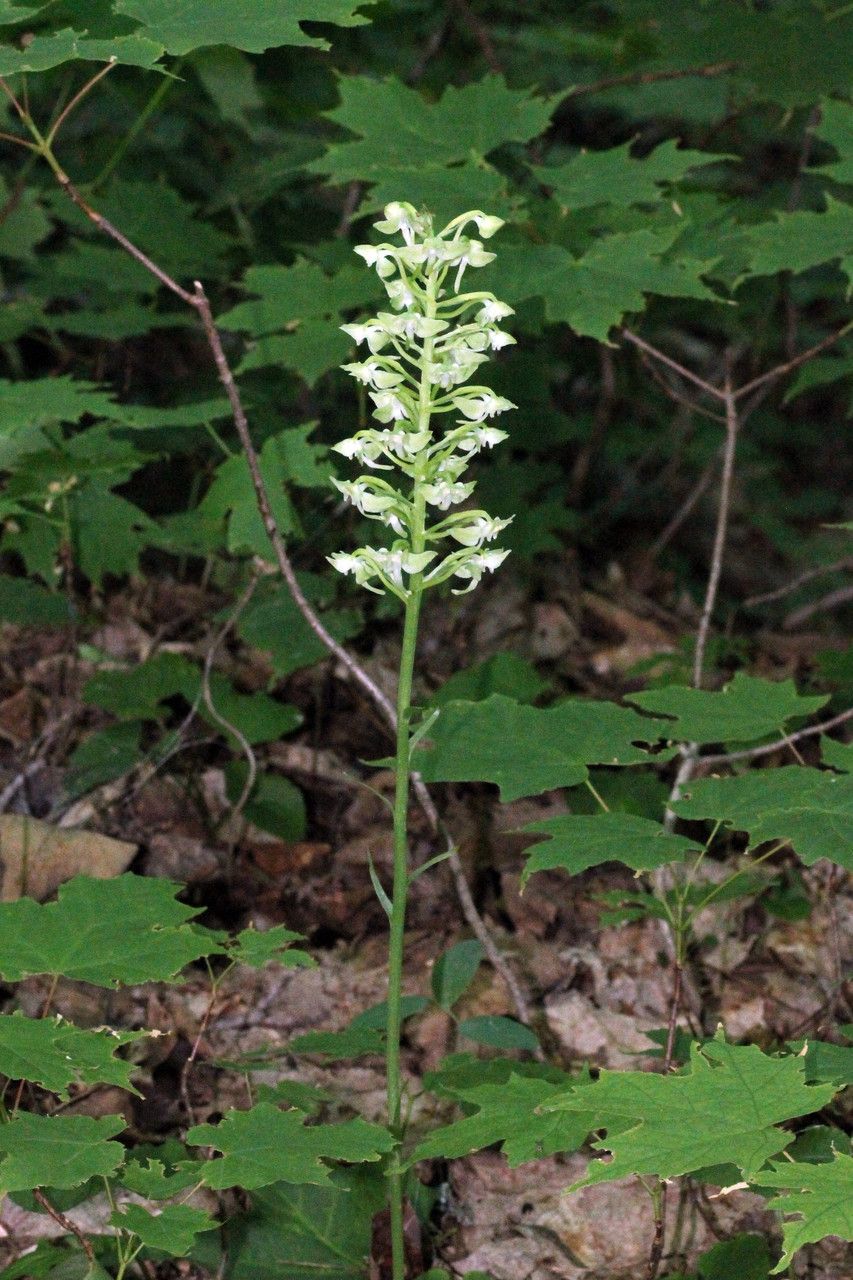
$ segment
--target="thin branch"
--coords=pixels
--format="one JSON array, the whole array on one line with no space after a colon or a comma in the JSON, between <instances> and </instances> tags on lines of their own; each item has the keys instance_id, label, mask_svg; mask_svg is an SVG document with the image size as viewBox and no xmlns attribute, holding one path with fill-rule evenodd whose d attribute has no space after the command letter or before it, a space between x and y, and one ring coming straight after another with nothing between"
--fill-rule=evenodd
<instances>
[{"instance_id":1,"label":"thin branch","mask_svg":"<svg viewBox=\"0 0 853 1280\"><path fill-rule=\"evenodd\" d=\"M95 75L91 77L71 99L54 122L45 136L46 144L51 147L60 128L76 107L107 74L112 71L117 63L117 59L113 56Z\"/></svg>"},{"instance_id":2,"label":"thin branch","mask_svg":"<svg viewBox=\"0 0 853 1280\"><path fill-rule=\"evenodd\" d=\"M846 570L853 567L853 556L847 556L832 563L815 567L803 572L786 584L769 592L749 597L744 600L744 607L750 608L773 602L795 591L808 582L820 577Z\"/></svg>"},{"instance_id":3,"label":"thin branch","mask_svg":"<svg viewBox=\"0 0 853 1280\"><path fill-rule=\"evenodd\" d=\"M490 70L495 74L504 74L504 69L498 57L488 29L479 17L475 14L467 0L453 0L454 7L459 13L463 21L474 37Z\"/></svg>"},{"instance_id":4,"label":"thin branch","mask_svg":"<svg viewBox=\"0 0 853 1280\"><path fill-rule=\"evenodd\" d=\"M95 1269L95 1257L93 1248L83 1231L74 1221L52 1205L41 1188L35 1188L32 1195L36 1201L53 1220L66 1232L75 1236L86 1258L90 1268Z\"/></svg>"},{"instance_id":5,"label":"thin branch","mask_svg":"<svg viewBox=\"0 0 853 1280\"><path fill-rule=\"evenodd\" d=\"M733 394L736 401L765 384L785 375L794 370L832 346L853 329L853 321L850 321L840 329L805 351L759 376L740 386Z\"/></svg>"},{"instance_id":6,"label":"thin branch","mask_svg":"<svg viewBox=\"0 0 853 1280\"><path fill-rule=\"evenodd\" d=\"M572 99L626 86L645 85L689 78L715 78L729 73L737 68L739 63L735 61L726 61L707 65L681 69L627 73L604 78L591 83L574 86L563 95L563 101Z\"/></svg>"},{"instance_id":7,"label":"thin branch","mask_svg":"<svg viewBox=\"0 0 853 1280\"><path fill-rule=\"evenodd\" d=\"M709 486L716 470L720 452L706 465L695 485L664 529L649 549L648 556L650 560L656 559L672 539L693 510Z\"/></svg>"},{"instance_id":8,"label":"thin branch","mask_svg":"<svg viewBox=\"0 0 853 1280\"><path fill-rule=\"evenodd\" d=\"M781 738L777 742L735 752L701 756L700 763L704 766L719 766L746 760L753 760L773 754L782 748L796 743L805 738L825 733L853 719L853 708L849 708L826 721L805 728Z\"/></svg>"},{"instance_id":9,"label":"thin branch","mask_svg":"<svg viewBox=\"0 0 853 1280\"><path fill-rule=\"evenodd\" d=\"M660 386L667 396L677 404L687 409L692 413L696 413L719 423L724 423L724 416L702 407L677 390L655 366L652 357L645 352L640 351L640 359L644 367L656 383Z\"/></svg>"},{"instance_id":10,"label":"thin branch","mask_svg":"<svg viewBox=\"0 0 853 1280\"><path fill-rule=\"evenodd\" d=\"M75 205L103 232L118 243L125 251L172 292L188 305L198 309L198 303L196 297L181 286L169 275L131 241L105 217L89 205L83 196L60 167L56 166L54 172L58 182Z\"/></svg>"},{"instance_id":11,"label":"thin branch","mask_svg":"<svg viewBox=\"0 0 853 1280\"><path fill-rule=\"evenodd\" d=\"M622 328L621 336L643 351L671 369L682 378L696 386L706 394L720 400L724 400L724 392L696 374L646 341L630 330Z\"/></svg>"},{"instance_id":12,"label":"thin branch","mask_svg":"<svg viewBox=\"0 0 853 1280\"><path fill-rule=\"evenodd\" d=\"M817 613L825 612L845 605L853 601L853 586L848 585L837 589L819 599L801 607L790 614L783 621L782 626L785 631L795 629Z\"/></svg>"},{"instance_id":13,"label":"thin branch","mask_svg":"<svg viewBox=\"0 0 853 1280\"><path fill-rule=\"evenodd\" d=\"M726 435L721 476L718 512L711 564L704 604L697 633L693 669L694 688L701 688L705 653L712 615L715 607L722 567L728 529L736 448L739 423L736 405L728 372L722 393L726 410Z\"/></svg>"},{"instance_id":14,"label":"thin branch","mask_svg":"<svg viewBox=\"0 0 853 1280\"><path fill-rule=\"evenodd\" d=\"M33 152L38 153L39 149L35 144L13 134L0 131L0 141L5 141L20 146Z\"/></svg>"}]
</instances>

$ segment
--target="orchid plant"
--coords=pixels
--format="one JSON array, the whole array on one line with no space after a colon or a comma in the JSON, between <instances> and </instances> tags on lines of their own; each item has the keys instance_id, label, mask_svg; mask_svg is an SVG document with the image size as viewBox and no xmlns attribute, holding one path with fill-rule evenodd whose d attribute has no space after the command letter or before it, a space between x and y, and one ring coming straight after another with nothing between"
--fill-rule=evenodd
<instances>
[{"instance_id":1,"label":"orchid plant","mask_svg":"<svg viewBox=\"0 0 853 1280\"><path fill-rule=\"evenodd\" d=\"M471 459L507 438L490 420L516 406L487 387L468 382L490 355L515 341L499 324L514 312L487 291L460 291L467 271L484 266L495 258L468 229L487 239L504 225L501 219L476 210L462 213L436 233L431 216L404 202L392 202L374 227L384 235L401 237L402 244L359 245L355 250L381 278L393 309L365 322L341 326L357 345L367 347L367 358L342 367L368 389L378 427L362 430L333 448L369 470L354 480L332 482L361 514L390 530L391 544L338 552L328 558L334 568L376 594L392 593L404 603L405 613L398 685L393 887L390 900L373 877L390 919L387 1055L388 1119L397 1144L388 1167L393 1280L403 1280L405 1269L403 1224L402 1117L400 1041L405 912L409 882L407 815L413 743L411 695L421 598L426 589L451 580L465 585L450 588L457 594L469 592L509 554L491 545L508 523L468 504L476 484L463 478Z\"/></svg>"}]
</instances>

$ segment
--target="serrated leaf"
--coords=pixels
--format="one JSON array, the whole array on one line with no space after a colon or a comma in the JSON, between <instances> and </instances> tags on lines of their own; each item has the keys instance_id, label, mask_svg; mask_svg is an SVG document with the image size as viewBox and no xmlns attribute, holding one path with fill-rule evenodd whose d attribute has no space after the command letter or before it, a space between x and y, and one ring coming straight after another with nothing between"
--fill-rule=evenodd
<instances>
[{"instance_id":1,"label":"serrated leaf","mask_svg":"<svg viewBox=\"0 0 853 1280\"><path fill-rule=\"evenodd\" d=\"M116 0L115 11L139 20L146 36L159 42L173 55L184 55L196 49L224 44L253 54L284 45L311 46L322 49L329 47L327 41L306 33L300 25L304 22L323 22L348 27L365 24L370 19L356 10L375 4L377 0L301 0L298 4L290 0L286 4L271 6L268 0L217 0L214 6L206 0Z\"/></svg>"},{"instance_id":2,"label":"serrated leaf","mask_svg":"<svg viewBox=\"0 0 853 1280\"><path fill-rule=\"evenodd\" d=\"M773 1166L771 1171L762 1171L757 1180L763 1186L775 1187L781 1192L768 1202L768 1208L775 1209L785 1215L797 1214L794 1220L787 1219L783 1225L784 1253L770 1274L777 1274L786 1270L795 1252L806 1244L818 1241L829 1235L838 1236L847 1241L853 1240L853 1157L839 1152L833 1161L816 1164L798 1163Z\"/></svg>"},{"instance_id":3,"label":"serrated leaf","mask_svg":"<svg viewBox=\"0 0 853 1280\"><path fill-rule=\"evenodd\" d=\"M364 1024L332 1032L314 1031L305 1033L293 1039L288 1046L293 1053L322 1054L334 1061L345 1060L365 1055L382 1055L385 1050L385 1036L382 1029Z\"/></svg>"},{"instance_id":4,"label":"serrated leaf","mask_svg":"<svg viewBox=\"0 0 853 1280\"><path fill-rule=\"evenodd\" d=\"M772 222L757 224L749 228L746 237L749 250L749 275L765 275L788 270L795 274L823 264L837 263L853 283L853 207L828 196L826 212L802 210L777 214Z\"/></svg>"},{"instance_id":5,"label":"serrated leaf","mask_svg":"<svg viewBox=\"0 0 853 1280\"><path fill-rule=\"evenodd\" d=\"M664 195L663 184L676 183L692 169L717 163L726 157L699 151L679 148L677 141L669 139L640 160L631 155L632 142L599 151L583 151L564 164L533 168L538 180L553 189L554 195L565 211L575 211L601 204L611 204L621 207L658 202Z\"/></svg>"},{"instance_id":6,"label":"serrated leaf","mask_svg":"<svg viewBox=\"0 0 853 1280\"><path fill-rule=\"evenodd\" d=\"M124 576L137 570L140 554L156 533L156 526L147 514L126 499L95 482L86 482L69 495L69 507L73 529L77 561L82 572L96 585L101 585L106 574ZM109 529L109 538L103 535Z\"/></svg>"},{"instance_id":7,"label":"serrated leaf","mask_svg":"<svg viewBox=\"0 0 853 1280\"><path fill-rule=\"evenodd\" d=\"M460 1101L476 1109L475 1113L430 1133L413 1151L411 1163L433 1158L456 1159L500 1142L502 1151L511 1167L558 1153L575 1151L583 1144L596 1123L595 1113L545 1112L539 1108L565 1091L565 1085L513 1073L506 1082L484 1084L457 1090L456 1095Z\"/></svg>"},{"instance_id":8,"label":"serrated leaf","mask_svg":"<svg viewBox=\"0 0 853 1280\"><path fill-rule=\"evenodd\" d=\"M81 796L95 788L124 775L140 760L142 724L136 720L112 725L89 735L80 742L69 757L64 786L67 797L74 798Z\"/></svg>"},{"instance_id":9,"label":"serrated leaf","mask_svg":"<svg viewBox=\"0 0 853 1280\"><path fill-rule=\"evenodd\" d=\"M413 755L412 764L427 781L479 781L496 783L501 789L501 800L508 801L559 787L577 785L588 777L588 764L624 765L650 762L649 752L634 744L656 741L667 724L611 703L570 699L545 710L522 705L499 693L477 703L453 702L446 705L430 731L431 746L424 740Z\"/></svg>"},{"instance_id":10,"label":"serrated leaf","mask_svg":"<svg viewBox=\"0 0 853 1280\"><path fill-rule=\"evenodd\" d=\"M772 769L754 770L737 777L699 779L689 784L682 799L672 807L684 818L707 818L725 821L736 830L749 832L750 848L771 840L789 840L807 866L824 856L853 871L853 775L840 775L807 767L786 766Z\"/></svg>"},{"instance_id":11,"label":"serrated leaf","mask_svg":"<svg viewBox=\"0 0 853 1280\"><path fill-rule=\"evenodd\" d=\"M70 1084L112 1084L136 1093L130 1081L133 1064L115 1057L117 1049L143 1037L145 1032L81 1029L59 1018L35 1019L16 1014L0 1016L0 1073L13 1080L29 1080L65 1098Z\"/></svg>"},{"instance_id":12,"label":"serrated leaf","mask_svg":"<svg viewBox=\"0 0 853 1280\"><path fill-rule=\"evenodd\" d=\"M27 427L54 421L77 423L84 414L107 416L116 408L112 393L101 388L96 384L63 375L55 378L48 377L16 382L0 380L0 431L4 434Z\"/></svg>"},{"instance_id":13,"label":"serrated leaf","mask_svg":"<svg viewBox=\"0 0 853 1280\"><path fill-rule=\"evenodd\" d=\"M836 182L844 184L853 184L853 107L847 102L831 98L825 98L820 105L820 119L813 129L814 134L835 149L838 155L838 160L815 167L814 171L822 174Z\"/></svg>"},{"instance_id":14,"label":"serrated leaf","mask_svg":"<svg viewBox=\"0 0 853 1280\"><path fill-rule=\"evenodd\" d=\"M230 1111L219 1124L196 1126L187 1133L187 1141L193 1145L211 1146L222 1153L222 1158L206 1163L204 1172L205 1182L215 1190L239 1185L248 1190L281 1182L321 1185L329 1183L329 1169L324 1160L359 1163L377 1160L393 1149L394 1139L387 1130L358 1118L342 1124L307 1126L302 1112L279 1110L266 1102L246 1111Z\"/></svg>"},{"instance_id":15,"label":"serrated leaf","mask_svg":"<svg viewBox=\"0 0 853 1280\"><path fill-rule=\"evenodd\" d=\"M439 1006L448 1012L469 987L478 971L484 954L482 944L476 939L468 939L455 944L442 953L434 965L431 977L431 985L434 999Z\"/></svg>"},{"instance_id":16,"label":"serrated leaf","mask_svg":"<svg viewBox=\"0 0 853 1280\"><path fill-rule=\"evenodd\" d=\"M30 72L46 71L72 60L106 62L114 60L118 63L145 68L153 68L163 54L163 45L144 36L133 35L121 36L110 39L89 39L82 33L68 29L45 35L35 35L23 50L7 45L0 46L0 76L10 76Z\"/></svg>"},{"instance_id":17,"label":"serrated leaf","mask_svg":"<svg viewBox=\"0 0 853 1280\"><path fill-rule=\"evenodd\" d=\"M50 591L36 583L24 578L15 578L0 575L0 615L5 623L51 628L67 625L72 617L67 598L63 595Z\"/></svg>"},{"instance_id":18,"label":"serrated leaf","mask_svg":"<svg viewBox=\"0 0 853 1280\"><path fill-rule=\"evenodd\" d=\"M480 1015L459 1021L457 1028L459 1035L472 1040L476 1043L499 1049L534 1051L539 1048L538 1038L530 1028L512 1018L498 1015Z\"/></svg>"},{"instance_id":19,"label":"serrated leaf","mask_svg":"<svg viewBox=\"0 0 853 1280\"><path fill-rule=\"evenodd\" d=\"M543 300L547 322L566 322L576 333L606 341L612 328L621 322L626 314L640 312L646 307L646 294L713 300L720 300L700 279L714 263L679 257L668 261L665 256L681 230L677 227L660 230L645 229L602 236L582 257L575 257L559 244L519 244L505 250L495 267L489 270L488 284L501 298L514 303L537 297Z\"/></svg>"},{"instance_id":20,"label":"serrated leaf","mask_svg":"<svg viewBox=\"0 0 853 1280\"><path fill-rule=\"evenodd\" d=\"M483 157L507 141L525 142L541 133L549 121L554 105L527 92L510 89L499 75L491 75L458 88L451 84L437 102L431 103L416 90L395 79L380 81L364 77L346 77L339 80L340 105L326 114L328 119L360 136L361 140L334 144L323 158L307 166L312 170L330 175L335 181L369 180L373 164L405 168L463 161L472 152Z\"/></svg>"},{"instance_id":21,"label":"serrated leaf","mask_svg":"<svg viewBox=\"0 0 853 1280\"><path fill-rule=\"evenodd\" d=\"M719 1162L721 1152L751 1180L766 1160L789 1144L794 1135L777 1127L782 1122L817 1111L835 1094L834 1085L806 1085L803 1060L794 1056L770 1057L753 1045L735 1046L717 1038L700 1047L693 1044L689 1066L680 1074L665 1076L650 1073L601 1071L597 1081L546 1104L547 1109L592 1112L609 1134L592 1145L613 1155L611 1161L590 1163L585 1177L570 1188L617 1180L630 1174L655 1174L662 1178L680 1176Z\"/></svg>"},{"instance_id":22,"label":"serrated leaf","mask_svg":"<svg viewBox=\"0 0 853 1280\"><path fill-rule=\"evenodd\" d=\"M243 930L226 944L229 958L236 962L257 969L263 968L269 961L274 961L286 967L315 967L316 963L305 951L290 949L292 943L303 939L304 935L288 930L282 924L261 932L252 928Z\"/></svg>"},{"instance_id":23,"label":"serrated leaf","mask_svg":"<svg viewBox=\"0 0 853 1280\"><path fill-rule=\"evenodd\" d=\"M138 1160L129 1160L121 1170L120 1179L123 1186L146 1198L156 1200L169 1198L196 1185L199 1181L199 1168L191 1163L182 1169L166 1171L164 1163L160 1160L148 1158L144 1163Z\"/></svg>"},{"instance_id":24,"label":"serrated leaf","mask_svg":"<svg viewBox=\"0 0 853 1280\"><path fill-rule=\"evenodd\" d=\"M250 1211L231 1217L224 1227L228 1266L225 1280L348 1280L363 1280L368 1267L373 1217L383 1208L386 1186L380 1171L361 1167L335 1171L328 1186L293 1186L282 1183L253 1192ZM212 1239L201 1240L192 1255L215 1271L217 1258L210 1251Z\"/></svg>"},{"instance_id":25,"label":"serrated leaf","mask_svg":"<svg viewBox=\"0 0 853 1280\"><path fill-rule=\"evenodd\" d=\"M550 837L545 843L536 846L528 856L521 876L523 885L533 873L545 870L562 869L575 876L590 867L613 861L622 863L637 871L648 871L682 859L691 851L701 848L702 842L667 832L661 824L632 814L609 812L593 816L568 814L535 822L522 828L523 833L540 834Z\"/></svg>"},{"instance_id":26,"label":"serrated leaf","mask_svg":"<svg viewBox=\"0 0 853 1280\"><path fill-rule=\"evenodd\" d=\"M182 968L196 959L220 951L218 935L186 923L201 910L176 902L174 895L181 887L169 881L127 874L106 881L79 875L59 888L58 901L43 905L27 898L0 905L0 973L8 981L18 981L29 975L54 974L106 987L150 981L173 981Z\"/></svg>"},{"instance_id":27,"label":"serrated leaf","mask_svg":"<svg viewBox=\"0 0 853 1280\"><path fill-rule=\"evenodd\" d=\"M145 1247L168 1253L172 1256L181 1257L190 1251L198 1234L218 1227L219 1223L202 1210L183 1204L170 1204L153 1213L139 1205L129 1204L114 1212L110 1219L110 1224L117 1229L134 1233Z\"/></svg>"},{"instance_id":28,"label":"serrated leaf","mask_svg":"<svg viewBox=\"0 0 853 1280\"><path fill-rule=\"evenodd\" d=\"M0 1128L0 1187L5 1192L22 1191L44 1186L60 1189L76 1187L93 1176L110 1176L124 1159L124 1149L121 1144L110 1140L125 1128L126 1121L120 1116L93 1118L86 1116L47 1116L20 1112Z\"/></svg>"},{"instance_id":29,"label":"serrated leaf","mask_svg":"<svg viewBox=\"0 0 853 1280\"><path fill-rule=\"evenodd\" d=\"M485 162L485 156L507 141L524 142L544 131L554 103L508 87L500 76L491 75L459 88L449 85L438 102L429 103L419 92L397 80L379 81L363 76L340 79L341 105L327 114L329 119L359 136L359 140L332 144L321 158L312 161L305 167L339 184L358 180L374 186L367 207L375 207L406 192L406 198L431 209L440 222L455 215L460 208L481 207L503 214L508 212L504 178Z\"/></svg>"},{"instance_id":30,"label":"serrated leaf","mask_svg":"<svg viewBox=\"0 0 853 1280\"><path fill-rule=\"evenodd\" d=\"M800 696L793 680L769 681L738 672L730 683L717 693L678 685L661 687L626 696L630 702L654 714L673 717L675 721L669 731L669 737L686 742L706 743L752 742L783 729L787 720L793 717L809 716L828 702L829 695Z\"/></svg>"},{"instance_id":31,"label":"serrated leaf","mask_svg":"<svg viewBox=\"0 0 853 1280\"><path fill-rule=\"evenodd\" d=\"M841 772L853 773L853 743L845 743L824 736L820 737L821 757L824 763Z\"/></svg>"},{"instance_id":32,"label":"serrated leaf","mask_svg":"<svg viewBox=\"0 0 853 1280\"><path fill-rule=\"evenodd\" d=\"M352 348L352 341L339 330L344 313L375 303L380 298L375 277L347 266L330 277L317 263L299 257L292 266L257 266L248 268L243 283L246 291L257 296L238 304L218 319L222 327L250 334L255 340L240 368L258 368L274 363L292 369L312 385L322 373L341 364Z\"/></svg>"},{"instance_id":33,"label":"serrated leaf","mask_svg":"<svg viewBox=\"0 0 853 1280\"><path fill-rule=\"evenodd\" d=\"M276 675L283 678L304 667L308 667L328 656L328 651L304 619L287 588L282 586L268 599L249 607L237 624L237 632L246 643L267 652ZM321 610L320 615L324 624L336 640L343 642L358 634L361 627L361 615L355 610Z\"/></svg>"},{"instance_id":34,"label":"serrated leaf","mask_svg":"<svg viewBox=\"0 0 853 1280\"><path fill-rule=\"evenodd\" d=\"M699 1280L732 1280L736 1276L738 1280L767 1280L771 1262L767 1240L762 1236L751 1234L741 1234L719 1243L702 1255L697 1264Z\"/></svg>"},{"instance_id":35,"label":"serrated leaf","mask_svg":"<svg viewBox=\"0 0 853 1280\"><path fill-rule=\"evenodd\" d=\"M430 696L429 706L442 707L452 701L481 701L495 693L504 694L518 702L533 703L548 687L547 682L541 678L532 664L514 653L501 651L485 661L456 672L437 690Z\"/></svg>"}]
</instances>

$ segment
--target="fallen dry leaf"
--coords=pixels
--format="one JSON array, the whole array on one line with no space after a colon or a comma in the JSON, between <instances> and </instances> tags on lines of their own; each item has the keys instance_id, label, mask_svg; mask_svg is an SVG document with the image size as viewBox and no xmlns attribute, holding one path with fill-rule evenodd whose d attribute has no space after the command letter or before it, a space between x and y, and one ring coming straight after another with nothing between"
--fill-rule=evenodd
<instances>
[{"instance_id":1,"label":"fallen dry leaf","mask_svg":"<svg viewBox=\"0 0 853 1280\"><path fill-rule=\"evenodd\" d=\"M136 854L136 845L97 833L79 829L61 829L25 815L7 814L0 817L0 901L9 902L23 896L43 899L51 895L58 886L79 873L96 878L111 878L126 870Z\"/></svg>"}]
</instances>

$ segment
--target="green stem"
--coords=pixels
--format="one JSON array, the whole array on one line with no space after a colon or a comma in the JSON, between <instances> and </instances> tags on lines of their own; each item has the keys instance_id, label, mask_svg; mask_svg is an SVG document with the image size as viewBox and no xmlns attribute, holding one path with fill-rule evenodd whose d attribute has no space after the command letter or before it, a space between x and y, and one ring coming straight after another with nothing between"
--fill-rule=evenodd
<instances>
[{"instance_id":1,"label":"green stem","mask_svg":"<svg viewBox=\"0 0 853 1280\"><path fill-rule=\"evenodd\" d=\"M406 1268L404 1234L404 1175L401 1167L402 1115L402 1086L400 1064L400 1050L405 921L409 881L407 820L410 782L410 716L412 687L423 582L422 574L414 574L410 581L410 592L406 600L397 699L392 906L390 922L388 977L386 1072L388 1123L397 1143L388 1170L392 1263L392 1280L404 1280ZM426 504L421 476L415 476L410 530L412 551L417 554L424 550L426 541ZM419 390L418 431L428 429L431 411L431 385L423 372ZM425 315L434 317L436 302L436 282L431 278L428 282ZM425 369L432 362L432 339L424 342L422 362Z\"/></svg>"}]
</instances>

